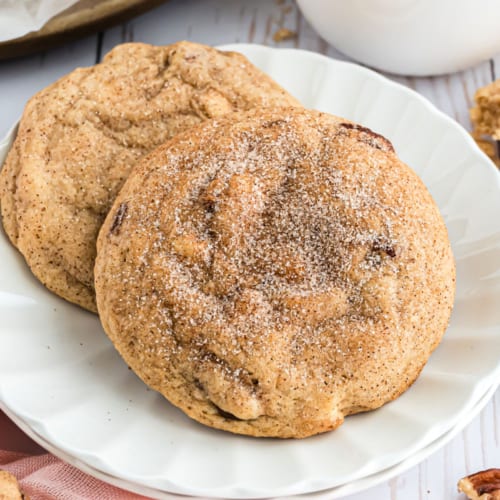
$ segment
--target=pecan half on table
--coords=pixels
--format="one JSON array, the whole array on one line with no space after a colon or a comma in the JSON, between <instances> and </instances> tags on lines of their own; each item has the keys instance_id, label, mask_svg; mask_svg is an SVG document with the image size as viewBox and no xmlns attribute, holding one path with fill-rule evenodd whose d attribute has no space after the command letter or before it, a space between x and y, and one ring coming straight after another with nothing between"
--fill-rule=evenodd
<instances>
[{"instance_id":1,"label":"pecan half on table","mask_svg":"<svg viewBox=\"0 0 500 500\"><path fill-rule=\"evenodd\" d=\"M472 500L500 500L500 469L491 468L462 478L458 483L458 490L464 493Z\"/></svg>"}]
</instances>

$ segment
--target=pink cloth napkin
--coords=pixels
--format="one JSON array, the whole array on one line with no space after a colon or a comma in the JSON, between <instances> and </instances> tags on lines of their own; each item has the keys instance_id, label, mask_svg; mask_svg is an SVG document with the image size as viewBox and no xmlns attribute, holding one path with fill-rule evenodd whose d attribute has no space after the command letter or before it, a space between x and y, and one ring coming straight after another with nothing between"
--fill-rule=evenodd
<instances>
[{"instance_id":1,"label":"pink cloth napkin","mask_svg":"<svg viewBox=\"0 0 500 500\"><path fill-rule=\"evenodd\" d=\"M131 493L105 483L86 474L46 452L29 438L8 419L4 414L0 411L0 469L5 470L13 474L18 480L22 490L33 500L87 500L91 499L108 500L135 500L146 499L146 497ZM2 491L0 485L0 496Z\"/></svg>"}]
</instances>

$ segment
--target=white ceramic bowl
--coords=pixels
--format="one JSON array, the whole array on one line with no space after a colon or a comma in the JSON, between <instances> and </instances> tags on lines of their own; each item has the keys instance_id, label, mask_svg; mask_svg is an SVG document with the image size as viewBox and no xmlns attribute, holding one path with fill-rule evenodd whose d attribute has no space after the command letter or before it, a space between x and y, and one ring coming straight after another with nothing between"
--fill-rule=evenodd
<instances>
[{"instance_id":1,"label":"white ceramic bowl","mask_svg":"<svg viewBox=\"0 0 500 500\"><path fill-rule=\"evenodd\" d=\"M430 75L448 73L465 69L500 52L500 0L296 0L306 18L321 36L345 54L363 63L388 72L411 75Z\"/></svg>"}]
</instances>

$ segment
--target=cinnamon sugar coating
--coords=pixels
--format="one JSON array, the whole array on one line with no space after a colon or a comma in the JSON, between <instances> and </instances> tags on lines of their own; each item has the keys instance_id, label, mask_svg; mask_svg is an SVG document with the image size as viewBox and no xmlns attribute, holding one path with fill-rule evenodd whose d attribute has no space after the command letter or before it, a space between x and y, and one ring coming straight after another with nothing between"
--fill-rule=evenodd
<instances>
[{"instance_id":1,"label":"cinnamon sugar coating","mask_svg":"<svg viewBox=\"0 0 500 500\"><path fill-rule=\"evenodd\" d=\"M295 108L235 114L205 123L176 137L141 161L124 185L100 232L95 272L98 310L105 330L125 361L144 381L193 418L209 426L255 436L303 437L337 428L346 415L374 409L397 397L413 383L446 330L454 298L455 268L446 229L435 203L416 174L397 158L389 141L368 129L327 114Z\"/></svg>"},{"instance_id":2,"label":"cinnamon sugar coating","mask_svg":"<svg viewBox=\"0 0 500 500\"><path fill-rule=\"evenodd\" d=\"M116 195L136 161L176 134L207 119L237 110L278 105L300 105L297 101L266 75L256 68L241 54L219 51L210 47L187 42L181 42L168 46L158 47L137 43L121 45L115 48L96 66L76 70L37 94L28 102L21 121L17 137L0 175L0 201L4 227L13 244L20 250L35 275L51 290L66 299L91 310L96 310L93 277L96 238L100 227Z\"/></svg>"}]
</instances>

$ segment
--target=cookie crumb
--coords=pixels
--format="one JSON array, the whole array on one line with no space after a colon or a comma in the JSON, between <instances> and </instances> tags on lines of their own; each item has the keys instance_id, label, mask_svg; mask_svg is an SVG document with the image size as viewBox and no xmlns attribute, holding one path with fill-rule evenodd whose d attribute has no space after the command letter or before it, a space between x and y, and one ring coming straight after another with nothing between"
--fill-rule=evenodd
<instances>
[{"instance_id":1,"label":"cookie crumb","mask_svg":"<svg viewBox=\"0 0 500 500\"><path fill-rule=\"evenodd\" d=\"M474 98L476 106L470 109L470 118L473 126L473 130L477 133L489 136L496 140L500 140L500 78L490 84L478 89L475 94Z\"/></svg>"},{"instance_id":2,"label":"cookie crumb","mask_svg":"<svg viewBox=\"0 0 500 500\"><path fill-rule=\"evenodd\" d=\"M471 134L479 147L495 164L500 169L500 149L499 145L500 139L500 78L490 84L478 89L474 95L475 106L470 109L470 117L473 129Z\"/></svg>"},{"instance_id":3,"label":"cookie crumb","mask_svg":"<svg viewBox=\"0 0 500 500\"><path fill-rule=\"evenodd\" d=\"M280 28L274 33L273 38L274 42L279 42L293 39L297 37L297 33L296 32L286 28Z\"/></svg>"}]
</instances>

